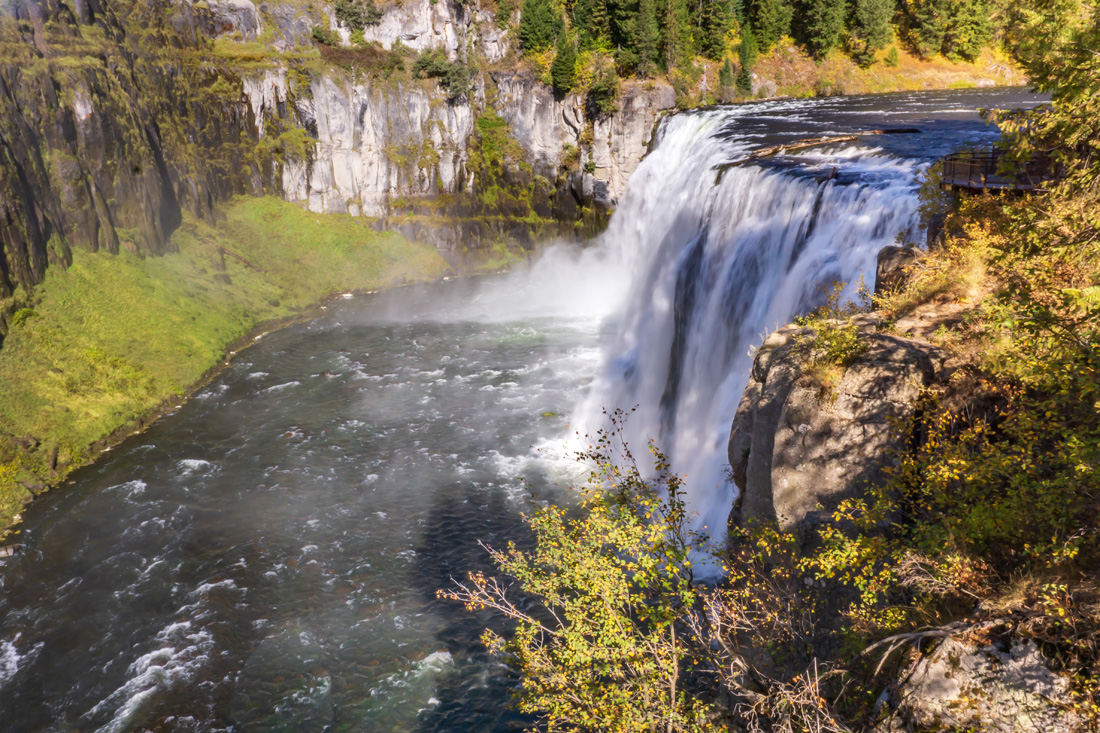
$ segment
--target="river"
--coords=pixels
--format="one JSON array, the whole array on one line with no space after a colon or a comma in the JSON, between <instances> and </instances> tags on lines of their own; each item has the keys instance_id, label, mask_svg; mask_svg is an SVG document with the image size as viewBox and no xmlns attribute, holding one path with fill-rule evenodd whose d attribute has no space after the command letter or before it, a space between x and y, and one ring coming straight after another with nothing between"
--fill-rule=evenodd
<instances>
[{"instance_id":1,"label":"river","mask_svg":"<svg viewBox=\"0 0 1100 733\"><path fill-rule=\"evenodd\" d=\"M0 569L0 729L7 731L518 731L528 722L506 707L512 682L500 663L481 652L476 640L484 621L435 598L435 591L470 569L489 570L482 543L526 542L520 515L532 501L558 501L585 470L569 458L581 432L599 428L604 407L638 408L626 427L630 441L655 440L688 478L689 499L699 527L723 526L735 491L725 478L725 443L755 345L764 333L820 300L822 284L873 276L875 253L916 222L915 174L934 157L996 138L977 116L977 107L1031 105L1037 98L1020 90L971 90L759 103L677 115L665 122L653 151L639 168L605 235L586 246L551 247L536 263L507 275L445 282L338 300L320 317L261 338L182 408L122 445L29 508L20 540L27 548ZM754 149L795 139L888 127L919 127L919 134L882 135L718 171Z\"/></svg>"}]
</instances>

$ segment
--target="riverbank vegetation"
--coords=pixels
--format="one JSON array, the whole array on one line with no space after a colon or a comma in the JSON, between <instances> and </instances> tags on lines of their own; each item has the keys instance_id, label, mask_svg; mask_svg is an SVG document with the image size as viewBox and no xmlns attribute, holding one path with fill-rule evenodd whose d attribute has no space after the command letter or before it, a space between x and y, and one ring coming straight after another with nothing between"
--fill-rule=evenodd
<instances>
[{"instance_id":1,"label":"riverbank vegetation","mask_svg":"<svg viewBox=\"0 0 1100 733\"><path fill-rule=\"evenodd\" d=\"M409 242L397 234L374 232L367 221L349 216L317 215L275 198L239 199L224 209L224 219L215 225L189 218L171 239L178 252L159 257L77 251L69 269L51 268L44 282L23 302L0 352L0 492L0 533L12 524L26 501L89 461L117 433L126 431L161 405L170 407L222 359L230 346L264 322L291 317L336 292L379 288L437 278L450 269L432 246Z\"/></svg>"},{"instance_id":2,"label":"riverbank vegetation","mask_svg":"<svg viewBox=\"0 0 1100 733\"><path fill-rule=\"evenodd\" d=\"M486 638L524 677L520 704L544 716L551 730L695 730L824 731L889 730L890 698L929 645L954 638L1010 650L1033 644L1044 664L1067 682L1067 695L1043 702L1061 730L1096 730L1100 723L1100 322L1100 19L1100 8L1089 8L1055 31L1042 55L1020 54L1036 86L1052 95L1052 103L1033 112L1000 114L1007 169L1036 155L1048 156L1061 177L1040 193L926 198L930 214L946 213L943 239L910 266L907 282L873 302L887 333L918 316L937 326L927 336L946 352L949 379L928 390L909 429L913 436L885 480L846 502L809 537L771 525L733 529L723 555L725 578L716 588L693 583L684 548L699 542L684 531L678 480L656 450L654 468L642 471L612 435L600 435L585 459L597 466L583 515L540 509L530 520L539 544L534 552L496 551L493 558L515 585L476 575L445 594L476 608L495 608L517 620L519 631L512 639ZM951 701L953 719L1010 730L1048 730L1024 697L1016 698L1018 722L989 719L983 706L998 693L992 682L985 699ZM605 698L630 710L601 718ZM1047 23L1038 9L1031 21Z\"/></svg>"}]
</instances>

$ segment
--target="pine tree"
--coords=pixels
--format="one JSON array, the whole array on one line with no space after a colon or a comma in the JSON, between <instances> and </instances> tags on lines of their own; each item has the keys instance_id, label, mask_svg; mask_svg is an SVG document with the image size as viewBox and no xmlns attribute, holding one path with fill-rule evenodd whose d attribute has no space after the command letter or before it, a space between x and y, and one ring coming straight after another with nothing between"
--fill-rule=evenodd
<instances>
[{"instance_id":1,"label":"pine tree","mask_svg":"<svg viewBox=\"0 0 1100 733\"><path fill-rule=\"evenodd\" d=\"M632 36L632 46L637 55L637 70L640 75L645 76L651 75L655 70L660 54L660 31L657 22L655 0L640 0L637 13L634 18L634 26Z\"/></svg>"},{"instance_id":2,"label":"pine tree","mask_svg":"<svg viewBox=\"0 0 1100 733\"><path fill-rule=\"evenodd\" d=\"M736 75L733 65L728 56L719 70L719 87L718 94L720 101L725 102L732 101L734 97L736 84Z\"/></svg>"},{"instance_id":3,"label":"pine tree","mask_svg":"<svg viewBox=\"0 0 1100 733\"><path fill-rule=\"evenodd\" d=\"M729 58L726 58L719 72L719 83L720 87L733 87L735 84L735 72L732 64Z\"/></svg>"},{"instance_id":4,"label":"pine tree","mask_svg":"<svg viewBox=\"0 0 1100 733\"><path fill-rule=\"evenodd\" d=\"M909 25L911 30L913 44L920 55L925 59L941 52L946 34L946 0L914 0L907 4L909 15Z\"/></svg>"},{"instance_id":5,"label":"pine tree","mask_svg":"<svg viewBox=\"0 0 1100 733\"><path fill-rule=\"evenodd\" d=\"M569 32L561 32L558 38L555 57L550 71L553 88L560 95L564 95L573 88L576 76L576 51L574 42Z\"/></svg>"},{"instance_id":6,"label":"pine tree","mask_svg":"<svg viewBox=\"0 0 1100 733\"><path fill-rule=\"evenodd\" d=\"M873 53L887 44L892 36L891 22L895 9L894 0L854 0L850 22L850 33L854 58L863 66L871 65L874 58Z\"/></svg>"},{"instance_id":7,"label":"pine tree","mask_svg":"<svg viewBox=\"0 0 1100 733\"><path fill-rule=\"evenodd\" d=\"M663 36L664 63L666 68L670 70L675 67L689 64L694 52L690 20L687 5L687 0L662 0L663 8L661 28Z\"/></svg>"},{"instance_id":8,"label":"pine tree","mask_svg":"<svg viewBox=\"0 0 1100 733\"><path fill-rule=\"evenodd\" d=\"M721 59L727 50L726 43L726 35L732 24L733 15L729 0L700 0L698 17L697 21L698 31L697 39L700 52L707 57L716 60Z\"/></svg>"},{"instance_id":9,"label":"pine tree","mask_svg":"<svg viewBox=\"0 0 1100 733\"><path fill-rule=\"evenodd\" d=\"M751 0L749 11L749 18L756 37L756 41L761 52L767 53L782 36L790 32L793 9L788 0Z\"/></svg>"},{"instance_id":10,"label":"pine tree","mask_svg":"<svg viewBox=\"0 0 1100 733\"><path fill-rule=\"evenodd\" d=\"M533 52L545 50L552 46L562 29L563 21L548 0L524 0L522 8L519 29L519 36L522 48L526 52Z\"/></svg>"},{"instance_id":11,"label":"pine tree","mask_svg":"<svg viewBox=\"0 0 1100 733\"><path fill-rule=\"evenodd\" d=\"M845 0L806 0L800 9L799 38L806 47L815 57L820 58L838 45L844 28L846 5Z\"/></svg>"},{"instance_id":12,"label":"pine tree","mask_svg":"<svg viewBox=\"0 0 1100 733\"><path fill-rule=\"evenodd\" d=\"M605 0L608 13L608 21L610 32L609 39L619 52L627 52L632 56L637 50L635 46L635 39L639 15L641 11L641 0Z\"/></svg>"},{"instance_id":13,"label":"pine tree","mask_svg":"<svg viewBox=\"0 0 1100 733\"><path fill-rule=\"evenodd\" d=\"M951 58L956 59L974 60L989 42L992 36L991 10L988 0L959 0L951 4L946 25L943 51Z\"/></svg>"},{"instance_id":14,"label":"pine tree","mask_svg":"<svg viewBox=\"0 0 1100 733\"><path fill-rule=\"evenodd\" d=\"M595 46L600 39L611 40L610 20L607 0L576 0L572 10L573 28L579 32L581 48L590 48Z\"/></svg>"},{"instance_id":15,"label":"pine tree","mask_svg":"<svg viewBox=\"0 0 1100 733\"><path fill-rule=\"evenodd\" d=\"M745 25L742 29L742 38L739 53L739 69L736 80L736 86L739 93L746 96L752 95L752 68L755 63L758 52L756 39L751 26Z\"/></svg>"},{"instance_id":16,"label":"pine tree","mask_svg":"<svg viewBox=\"0 0 1100 733\"><path fill-rule=\"evenodd\" d=\"M757 37L751 26L747 25L742 28L741 43L739 49L739 64L743 67L747 66L751 68L755 65L759 52Z\"/></svg>"}]
</instances>

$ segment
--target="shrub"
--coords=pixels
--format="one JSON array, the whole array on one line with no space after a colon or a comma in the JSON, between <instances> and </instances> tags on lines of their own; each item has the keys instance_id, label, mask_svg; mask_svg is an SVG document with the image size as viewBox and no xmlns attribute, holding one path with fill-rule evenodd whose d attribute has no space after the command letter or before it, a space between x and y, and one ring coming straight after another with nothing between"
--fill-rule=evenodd
<instances>
[{"instance_id":1,"label":"shrub","mask_svg":"<svg viewBox=\"0 0 1100 733\"><path fill-rule=\"evenodd\" d=\"M11 321L11 327L17 327L22 325L32 318L37 315L33 309L29 308L22 308L14 312Z\"/></svg>"},{"instance_id":2,"label":"shrub","mask_svg":"<svg viewBox=\"0 0 1100 733\"><path fill-rule=\"evenodd\" d=\"M607 116L617 111L620 92L620 79L612 60L606 57L600 57L586 97L586 103L590 116Z\"/></svg>"},{"instance_id":3,"label":"shrub","mask_svg":"<svg viewBox=\"0 0 1100 733\"><path fill-rule=\"evenodd\" d=\"M357 70L364 71L375 78L387 78L405 69L405 51L400 45L395 43L393 49L386 51L378 41L365 42L357 48L348 48L325 46L321 48L322 57L326 62L349 71Z\"/></svg>"},{"instance_id":4,"label":"shrub","mask_svg":"<svg viewBox=\"0 0 1100 733\"><path fill-rule=\"evenodd\" d=\"M383 12L370 0L336 0L334 9L337 22L352 30L361 30L364 26L378 23L382 19Z\"/></svg>"},{"instance_id":5,"label":"shrub","mask_svg":"<svg viewBox=\"0 0 1100 733\"><path fill-rule=\"evenodd\" d=\"M459 62L452 62L447 59L445 53L442 49L432 49L421 52L413 64L412 71L417 78L436 78L442 88L448 92L449 97L453 99L466 93L470 86L470 71L467 66Z\"/></svg>"},{"instance_id":6,"label":"shrub","mask_svg":"<svg viewBox=\"0 0 1100 733\"><path fill-rule=\"evenodd\" d=\"M326 27L318 25L313 27L312 32L312 37L314 42L322 46L333 47L339 46L339 41L335 34Z\"/></svg>"},{"instance_id":7,"label":"shrub","mask_svg":"<svg viewBox=\"0 0 1100 733\"><path fill-rule=\"evenodd\" d=\"M897 46L891 46L888 51L885 58L885 64L891 68L896 68L900 62L899 52Z\"/></svg>"},{"instance_id":8,"label":"shrub","mask_svg":"<svg viewBox=\"0 0 1100 733\"><path fill-rule=\"evenodd\" d=\"M489 549L496 566L513 582L505 583L475 572L439 596L464 603L469 610L494 609L518 624L509 639L487 630L482 638L489 649L501 654L524 677L519 697L521 711L543 715L550 730L612 730L621 732L700 729L705 706L684 692L684 676L691 671L693 650L683 619L693 612L700 597L694 583L691 553L699 538L690 531L680 478L671 472L665 458L651 446L655 479L647 481L624 445L622 457L611 455L617 433L600 433L593 449L577 457L594 467L588 485L581 488L583 516L574 517L568 509L552 506L538 510L526 519L536 538L536 549L524 552L511 543L506 550ZM523 597L510 590L514 582Z\"/></svg>"}]
</instances>

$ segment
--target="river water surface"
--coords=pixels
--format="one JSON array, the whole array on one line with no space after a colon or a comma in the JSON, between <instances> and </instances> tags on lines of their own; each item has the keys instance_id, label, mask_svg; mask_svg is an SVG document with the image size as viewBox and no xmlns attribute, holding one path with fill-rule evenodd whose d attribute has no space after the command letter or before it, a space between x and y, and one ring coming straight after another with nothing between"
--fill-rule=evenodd
<instances>
[{"instance_id":1,"label":"river water surface","mask_svg":"<svg viewBox=\"0 0 1100 733\"><path fill-rule=\"evenodd\" d=\"M526 541L520 515L533 499L554 501L585 471L568 457L575 430L598 428L603 408L638 406L633 440L656 439L688 473L693 508L709 527L721 523L734 495L723 473L725 439L755 343L763 332L813 304L822 284L873 272L874 253L915 222L915 174L931 157L994 137L976 116L976 107L1032 104L1036 99L1015 89L766 103L677 116L666 123L654 152L640 167L605 237L584 249L560 247L512 275L444 282L337 301L320 317L261 339L187 404L32 506L22 530L26 551L0 568L0 731L54 731L460 731L519 730L527 721L508 711L509 675L475 643L484 621L435 598L435 591L470 569L489 569L480 542ZM922 134L885 136L717 173L755 148L797 138L888 126L917 126Z\"/></svg>"}]
</instances>

